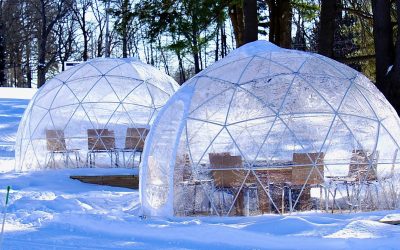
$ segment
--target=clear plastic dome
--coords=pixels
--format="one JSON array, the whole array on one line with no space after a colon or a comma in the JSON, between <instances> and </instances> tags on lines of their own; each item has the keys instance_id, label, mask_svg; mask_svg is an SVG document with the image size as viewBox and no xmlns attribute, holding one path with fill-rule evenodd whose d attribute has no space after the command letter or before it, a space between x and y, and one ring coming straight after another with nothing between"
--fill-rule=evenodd
<instances>
[{"instance_id":1,"label":"clear plastic dome","mask_svg":"<svg viewBox=\"0 0 400 250\"><path fill-rule=\"evenodd\" d=\"M149 135L142 163L140 189L143 214L153 216L240 215L254 215L268 213L286 213L315 210L336 212L399 208L399 161L400 124L397 114L385 98L366 77L345 65L320 55L292 50L282 49L265 41L258 41L243 46L198 74L183 85L166 104L158 116Z\"/></svg>"},{"instance_id":2,"label":"clear plastic dome","mask_svg":"<svg viewBox=\"0 0 400 250\"><path fill-rule=\"evenodd\" d=\"M131 156L142 146L148 130L157 113L179 86L173 79L151 66L132 58L123 59L98 58L78 65L59 74L44 84L37 92L30 102L23 116L18 130L16 144L16 171L50 168L92 166L132 166L135 155Z\"/></svg>"}]
</instances>

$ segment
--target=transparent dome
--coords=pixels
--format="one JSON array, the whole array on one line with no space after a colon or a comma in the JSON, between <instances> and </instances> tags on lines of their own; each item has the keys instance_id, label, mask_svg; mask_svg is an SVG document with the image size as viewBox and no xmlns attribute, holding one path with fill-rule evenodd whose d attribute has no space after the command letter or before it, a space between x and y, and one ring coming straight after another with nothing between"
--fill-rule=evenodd
<instances>
[{"instance_id":1,"label":"transparent dome","mask_svg":"<svg viewBox=\"0 0 400 250\"><path fill-rule=\"evenodd\" d=\"M132 155L141 148L149 127L159 110L179 87L173 79L151 66L132 58L123 59L98 58L78 65L59 74L44 84L37 92L30 102L21 120L17 135L16 146L16 171L23 171L35 169L93 166L132 166L133 162L138 156Z\"/></svg>"},{"instance_id":2,"label":"transparent dome","mask_svg":"<svg viewBox=\"0 0 400 250\"><path fill-rule=\"evenodd\" d=\"M315 210L335 212L399 208L399 161L400 124L397 114L385 98L366 77L345 65L320 55L292 50L282 49L265 41L258 41L243 46L198 74L183 85L167 103L159 114L149 135L142 162L140 190L143 214L154 216L237 215L252 215L268 213L286 213Z\"/></svg>"}]
</instances>

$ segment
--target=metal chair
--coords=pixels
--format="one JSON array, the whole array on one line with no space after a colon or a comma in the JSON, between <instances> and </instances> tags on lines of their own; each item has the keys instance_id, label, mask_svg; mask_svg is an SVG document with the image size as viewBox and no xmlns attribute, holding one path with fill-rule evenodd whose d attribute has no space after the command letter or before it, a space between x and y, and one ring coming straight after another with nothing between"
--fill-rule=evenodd
<instances>
[{"instance_id":1,"label":"metal chair","mask_svg":"<svg viewBox=\"0 0 400 250\"><path fill-rule=\"evenodd\" d=\"M88 143L87 162L90 168L96 165L95 160L96 162L96 154L108 154L110 157L111 166L118 166L119 162L118 153L115 147L115 136L114 131L106 129L87 129L88 139ZM115 156L115 161L113 160Z\"/></svg>"},{"instance_id":2,"label":"metal chair","mask_svg":"<svg viewBox=\"0 0 400 250\"><path fill-rule=\"evenodd\" d=\"M346 188L347 203L350 211L356 208L361 209L361 192L363 187L366 187L366 197L370 198L371 203L373 199L372 196L371 185L375 185L376 196L378 196L378 192L377 188L375 184L378 180L377 171L377 163L379 154L377 151L373 153L369 153L366 151L357 149L352 151L352 155L349 166L349 170L347 176L329 176L330 181L331 185L334 185L333 202L335 205L338 187L343 186ZM332 210L332 212L334 208L334 204Z\"/></svg>"},{"instance_id":3,"label":"metal chair","mask_svg":"<svg viewBox=\"0 0 400 250\"><path fill-rule=\"evenodd\" d=\"M55 160L56 155L61 155L62 158L66 167L69 167L69 162L72 161L71 154L75 157L75 166L79 168L80 157L78 149L67 149L64 133L62 130L46 130L46 145L48 153L46 155L46 166L50 166L54 168L56 164L56 158Z\"/></svg>"},{"instance_id":4,"label":"metal chair","mask_svg":"<svg viewBox=\"0 0 400 250\"><path fill-rule=\"evenodd\" d=\"M175 182L174 192L179 195L180 194L182 200L176 210L177 214L188 216L195 215L206 215L210 214L211 210L211 206L210 197L207 195L212 188L213 184L212 180L207 173L193 173L192 168L192 164L190 159L189 154L185 153L177 156L175 165L174 174L174 184Z\"/></svg>"},{"instance_id":5,"label":"metal chair","mask_svg":"<svg viewBox=\"0 0 400 250\"><path fill-rule=\"evenodd\" d=\"M124 148L120 150L122 154L123 158L123 166L125 167L127 166L127 162L129 163L130 159L132 159L132 167L135 167L135 163L136 153L140 154L139 155L139 160L138 165L140 164L141 160L142 154L144 147L145 140L149 132L149 128L142 128L138 127L140 128L127 128L125 142L125 146ZM126 153L130 153L127 161L126 162L126 157L125 155Z\"/></svg>"}]
</instances>

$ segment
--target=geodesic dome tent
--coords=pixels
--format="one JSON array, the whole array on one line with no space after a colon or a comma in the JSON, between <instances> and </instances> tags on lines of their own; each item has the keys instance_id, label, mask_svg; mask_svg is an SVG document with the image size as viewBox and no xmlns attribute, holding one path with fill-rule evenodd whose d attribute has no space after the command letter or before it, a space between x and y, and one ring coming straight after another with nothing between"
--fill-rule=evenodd
<instances>
[{"instance_id":1,"label":"geodesic dome tent","mask_svg":"<svg viewBox=\"0 0 400 250\"><path fill-rule=\"evenodd\" d=\"M37 92L30 102L21 120L17 135L16 148L16 170L20 171L58 167L97 166L124 166L121 159L123 153L134 153L143 142L148 130L158 111L166 102L179 86L173 79L151 66L143 63L136 59L121 59L97 58L80 64L57 75L45 83ZM139 141L134 138L128 141L128 135L139 135ZM128 142L137 144L128 146Z\"/></svg>"},{"instance_id":2,"label":"geodesic dome tent","mask_svg":"<svg viewBox=\"0 0 400 250\"><path fill-rule=\"evenodd\" d=\"M140 191L143 214L151 216L232 215L253 215L267 213L288 213L297 211L322 210L336 212L391 208L399 207L399 161L400 123L397 114L385 98L366 77L345 65L320 55L292 50L282 49L266 41L258 41L243 46L198 74L183 85L164 106L153 125L145 148L140 177Z\"/></svg>"}]
</instances>

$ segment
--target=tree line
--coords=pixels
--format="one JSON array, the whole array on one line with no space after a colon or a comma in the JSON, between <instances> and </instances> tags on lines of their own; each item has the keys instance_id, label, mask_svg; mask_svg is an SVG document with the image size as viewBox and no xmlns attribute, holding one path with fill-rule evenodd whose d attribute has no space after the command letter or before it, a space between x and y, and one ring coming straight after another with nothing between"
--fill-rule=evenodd
<instances>
[{"instance_id":1,"label":"tree line","mask_svg":"<svg viewBox=\"0 0 400 250\"><path fill-rule=\"evenodd\" d=\"M244 44L259 39L265 39L285 48L316 52L344 63L362 72L372 79L397 110L400 110L399 86L400 76L400 41L398 32L400 0L146 0L0 0L0 86L29 87L36 85L40 87L47 79L61 70L65 61L84 61L97 57L138 57L143 61L162 69L181 83L216 61L226 56L231 50Z\"/></svg>"}]
</instances>

